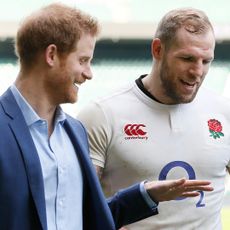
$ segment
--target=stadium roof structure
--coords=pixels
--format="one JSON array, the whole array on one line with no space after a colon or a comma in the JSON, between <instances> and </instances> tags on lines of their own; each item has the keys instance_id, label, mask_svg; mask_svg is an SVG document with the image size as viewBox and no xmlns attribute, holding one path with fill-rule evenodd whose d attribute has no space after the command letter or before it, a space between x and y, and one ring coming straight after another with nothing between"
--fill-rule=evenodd
<instances>
[{"instance_id":1,"label":"stadium roof structure","mask_svg":"<svg viewBox=\"0 0 230 230\"><path fill-rule=\"evenodd\" d=\"M76 6L86 12L96 17L102 25L102 30L100 38L105 39L151 39L154 33L157 24L161 17L169 10L181 7L194 7L202 10L206 12L214 26L217 41L230 40L230 16L229 18L230 0L224 0L215 1L205 0L193 0L192 2L187 0L163 0L159 1L149 0L142 1L138 0L118 0L114 1L108 0L61 0L61 2L74 6ZM22 0L18 1L12 0L8 0L1 3L0 24L0 38L4 39L8 37L14 37L20 22L27 14L47 4L54 2L54 0Z\"/></svg>"}]
</instances>

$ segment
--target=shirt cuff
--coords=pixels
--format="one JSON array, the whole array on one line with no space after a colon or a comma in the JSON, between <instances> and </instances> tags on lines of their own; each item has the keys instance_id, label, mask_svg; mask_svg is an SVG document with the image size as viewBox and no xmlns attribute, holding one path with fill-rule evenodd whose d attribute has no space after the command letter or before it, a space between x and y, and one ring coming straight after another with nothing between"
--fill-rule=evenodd
<instances>
[{"instance_id":1,"label":"shirt cuff","mask_svg":"<svg viewBox=\"0 0 230 230\"><path fill-rule=\"evenodd\" d=\"M158 202L156 202L153 200L152 199L149 195L144 186L144 184L148 181L144 180L146 181L142 181L140 184L140 191L143 197L143 198L147 204L150 208L151 210L155 210L157 208L158 204Z\"/></svg>"}]
</instances>

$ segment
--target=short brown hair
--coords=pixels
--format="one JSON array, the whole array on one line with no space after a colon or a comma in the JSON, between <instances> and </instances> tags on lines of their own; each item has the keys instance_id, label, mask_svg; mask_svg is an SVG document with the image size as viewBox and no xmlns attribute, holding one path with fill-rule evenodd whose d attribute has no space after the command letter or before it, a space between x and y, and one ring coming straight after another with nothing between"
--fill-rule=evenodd
<instances>
[{"instance_id":1,"label":"short brown hair","mask_svg":"<svg viewBox=\"0 0 230 230\"><path fill-rule=\"evenodd\" d=\"M17 33L15 45L15 50L21 64L28 65L34 62L38 53L45 50L47 46L51 44L55 44L59 53L62 54L68 53L74 50L76 44L79 39L84 32L89 33L96 36L99 32L99 28L97 20L87 14L83 12L78 9L74 8L61 4L51 4L43 8L26 18L19 29Z\"/></svg>"},{"instance_id":2,"label":"short brown hair","mask_svg":"<svg viewBox=\"0 0 230 230\"><path fill-rule=\"evenodd\" d=\"M203 11L197 9L191 8L180 8L168 12L161 20L158 25L158 27L155 34L155 38L159 38L166 47L170 46L171 42L175 39L177 32L180 28L184 28L187 31L191 33L198 34L206 33L207 31L212 30L213 32L213 28L212 25L207 16Z\"/></svg>"}]
</instances>

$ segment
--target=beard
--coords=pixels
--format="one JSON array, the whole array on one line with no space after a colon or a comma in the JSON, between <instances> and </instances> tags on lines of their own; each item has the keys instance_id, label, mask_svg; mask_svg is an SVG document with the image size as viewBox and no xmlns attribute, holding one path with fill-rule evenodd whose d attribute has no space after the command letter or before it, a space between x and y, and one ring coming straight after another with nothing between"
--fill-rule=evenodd
<instances>
[{"instance_id":1,"label":"beard","mask_svg":"<svg viewBox=\"0 0 230 230\"><path fill-rule=\"evenodd\" d=\"M174 74L169 70L171 69L168 64L166 58L164 58L162 62L162 64L160 68L159 75L161 81L161 85L163 89L163 93L169 100L170 98L170 104L175 104L188 103L192 101L195 97L201 84L201 82L196 88L193 93L188 95L182 93L178 86L179 82L178 84L176 77L175 79L175 74ZM196 76L192 77L195 78L195 77Z\"/></svg>"}]
</instances>

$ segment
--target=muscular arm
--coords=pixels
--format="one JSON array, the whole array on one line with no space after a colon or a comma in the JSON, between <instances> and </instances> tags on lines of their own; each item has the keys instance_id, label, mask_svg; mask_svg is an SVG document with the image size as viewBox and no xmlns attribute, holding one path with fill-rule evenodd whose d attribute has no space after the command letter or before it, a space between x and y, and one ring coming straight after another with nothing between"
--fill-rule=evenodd
<instances>
[{"instance_id":1,"label":"muscular arm","mask_svg":"<svg viewBox=\"0 0 230 230\"><path fill-rule=\"evenodd\" d=\"M101 108L100 104L95 102L90 103L90 104L80 111L77 117L83 124L85 127L87 131L90 151L90 157L94 165L99 179L103 178L102 177L103 170L106 159L106 154L108 146L109 141L110 143L111 137L109 128L105 114ZM93 117L92 119L92 115L93 113Z\"/></svg>"}]
</instances>

